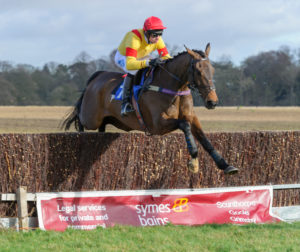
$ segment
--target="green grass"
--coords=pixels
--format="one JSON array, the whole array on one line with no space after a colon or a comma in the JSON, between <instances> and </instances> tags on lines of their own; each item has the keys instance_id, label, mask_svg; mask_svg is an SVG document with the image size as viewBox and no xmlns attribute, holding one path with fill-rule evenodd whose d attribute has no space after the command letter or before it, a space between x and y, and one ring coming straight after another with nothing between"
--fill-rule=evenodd
<instances>
[{"instance_id":1,"label":"green grass","mask_svg":"<svg viewBox=\"0 0 300 252\"><path fill-rule=\"evenodd\" d=\"M300 251L300 222L291 224L284 223L257 225L254 224L241 226L235 225L208 225L189 227L191 226L175 226L171 225L152 227L138 227L118 226L111 228L104 229L100 228L90 231L68 230L66 232L42 231L38 230L25 233L18 232L10 230L0 230L0 251L202 251L281 251Z\"/></svg>"}]
</instances>

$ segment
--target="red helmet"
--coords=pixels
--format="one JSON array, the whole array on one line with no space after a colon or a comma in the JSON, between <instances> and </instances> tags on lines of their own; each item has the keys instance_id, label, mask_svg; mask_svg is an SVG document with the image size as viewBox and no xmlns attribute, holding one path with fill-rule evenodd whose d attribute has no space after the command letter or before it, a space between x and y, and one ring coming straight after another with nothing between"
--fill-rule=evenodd
<instances>
[{"instance_id":1,"label":"red helmet","mask_svg":"<svg viewBox=\"0 0 300 252\"><path fill-rule=\"evenodd\" d=\"M152 16L148 18L147 18L144 23L144 28L143 26L144 31L155 30L162 30L167 28L165 27L164 27L162 22L161 19L160 19L156 17Z\"/></svg>"}]
</instances>

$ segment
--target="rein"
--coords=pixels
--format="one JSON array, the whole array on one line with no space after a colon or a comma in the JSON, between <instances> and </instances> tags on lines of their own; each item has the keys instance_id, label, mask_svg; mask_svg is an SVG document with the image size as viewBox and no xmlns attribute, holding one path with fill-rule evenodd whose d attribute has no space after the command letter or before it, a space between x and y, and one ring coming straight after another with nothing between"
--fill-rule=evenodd
<instances>
[{"instance_id":1,"label":"rein","mask_svg":"<svg viewBox=\"0 0 300 252\"><path fill-rule=\"evenodd\" d=\"M166 72L173 78L180 82L182 82L181 79L174 74L170 72L165 68L161 65L157 65Z\"/></svg>"},{"instance_id":2,"label":"rein","mask_svg":"<svg viewBox=\"0 0 300 252\"><path fill-rule=\"evenodd\" d=\"M184 96L192 94L190 90L182 91L174 91L169 89L163 88L157 86L149 85L148 87L147 85L147 90L159 92L171 95L178 96ZM182 82L181 79L174 74L170 72L162 66L160 65L158 65L159 67L165 71L173 78L180 82ZM153 67L150 74L154 74L153 73L154 68Z\"/></svg>"},{"instance_id":3,"label":"rein","mask_svg":"<svg viewBox=\"0 0 300 252\"><path fill-rule=\"evenodd\" d=\"M203 58L199 60L194 60L192 57L192 61L191 59L189 69L188 72L189 73L188 80L189 84L188 85L189 88L195 91L199 91L198 90L195 83L194 72L194 64L198 62L199 61L203 61L208 60L207 58ZM184 84L182 80L177 76L169 71L161 65L158 65L159 67L169 74L172 78L176 80L183 85ZM209 91L211 90L215 90L215 87L213 83L212 86L209 87ZM188 91L182 91L184 92L188 92L186 95L190 94L191 93L190 90ZM176 95L175 92L174 95ZM210 81L212 82L211 79ZM202 97L201 93L200 94ZM172 92L174 92L173 90ZM186 94L182 94L184 95Z\"/></svg>"}]
</instances>

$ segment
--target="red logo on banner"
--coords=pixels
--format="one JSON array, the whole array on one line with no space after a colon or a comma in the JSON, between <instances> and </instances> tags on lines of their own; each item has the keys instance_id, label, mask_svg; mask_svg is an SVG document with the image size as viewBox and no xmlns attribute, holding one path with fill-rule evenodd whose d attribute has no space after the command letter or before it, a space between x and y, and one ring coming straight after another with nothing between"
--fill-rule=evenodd
<instances>
[{"instance_id":1,"label":"red logo on banner","mask_svg":"<svg viewBox=\"0 0 300 252\"><path fill-rule=\"evenodd\" d=\"M189 210L189 207L187 203L188 203L188 198L179 198L174 201L174 204L172 208L174 212L185 212Z\"/></svg>"}]
</instances>

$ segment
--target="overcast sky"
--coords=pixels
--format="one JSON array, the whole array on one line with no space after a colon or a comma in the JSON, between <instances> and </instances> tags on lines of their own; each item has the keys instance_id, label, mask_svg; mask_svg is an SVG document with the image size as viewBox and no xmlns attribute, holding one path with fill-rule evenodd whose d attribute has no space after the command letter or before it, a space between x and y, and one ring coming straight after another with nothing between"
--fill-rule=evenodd
<instances>
[{"instance_id":1,"label":"overcast sky","mask_svg":"<svg viewBox=\"0 0 300 252\"><path fill-rule=\"evenodd\" d=\"M277 50L284 45L294 49L300 49L300 0L151 0L108 0L0 0L0 61L9 61L14 64L23 63L40 66L52 61L66 64L70 64L80 52L85 51L95 59L107 56L113 49L117 48L125 33L134 28L142 28L145 18L153 15L161 18L167 29L163 36L165 42L171 46L177 45L182 52L184 44L193 49L204 49L208 41L212 44L210 59L219 60L226 55L237 65L246 58L264 51Z\"/></svg>"}]
</instances>

